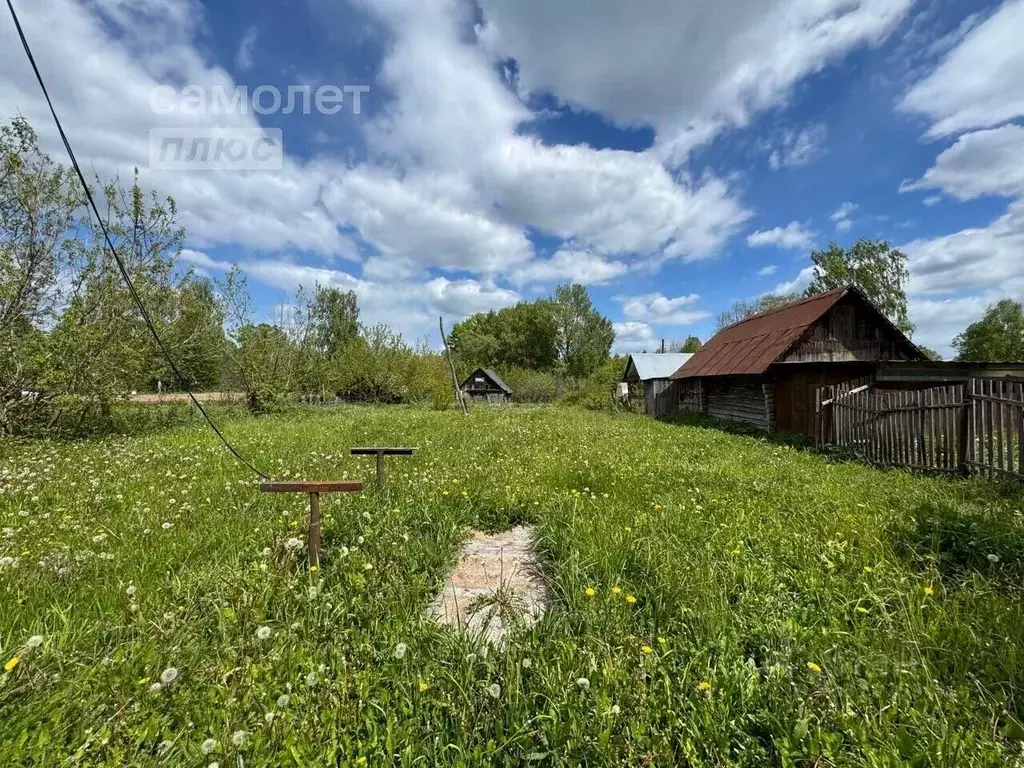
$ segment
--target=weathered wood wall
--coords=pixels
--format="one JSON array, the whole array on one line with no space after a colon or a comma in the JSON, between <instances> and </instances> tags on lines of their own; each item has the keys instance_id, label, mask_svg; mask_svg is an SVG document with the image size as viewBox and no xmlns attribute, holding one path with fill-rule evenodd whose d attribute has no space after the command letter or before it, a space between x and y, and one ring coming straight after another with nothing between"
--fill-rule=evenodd
<instances>
[{"instance_id":1,"label":"weathered wood wall","mask_svg":"<svg viewBox=\"0 0 1024 768\"><path fill-rule=\"evenodd\" d=\"M652 379L644 382L644 391L646 412L649 416L660 417L672 416L679 411L679 405L678 386L677 382L667 379Z\"/></svg>"},{"instance_id":2,"label":"weathered wood wall","mask_svg":"<svg viewBox=\"0 0 1024 768\"><path fill-rule=\"evenodd\" d=\"M698 378L689 378L676 381L676 389L678 393L678 406L680 411L697 412L704 412L704 405L702 379Z\"/></svg>"},{"instance_id":3,"label":"weathered wood wall","mask_svg":"<svg viewBox=\"0 0 1024 768\"><path fill-rule=\"evenodd\" d=\"M895 330L882 320L870 309L855 301L844 301L837 305L812 327L806 337L787 354L780 363L877 361L882 360L906 360L914 358L913 350Z\"/></svg>"},{"instance_id":4,"label":"weathered wood wall","mask_svg":"<svg viewBox=\"0 0 1024 768\"><path fill-rule=\"evenodd\" d=\"M770 382L762 377L724 377L708 378L704 380L705 411L711 416L725 420L747 422L761 429L770 430L775 426L770 422L766 405L765 386L770 386Z\"/></svg>"}]
</instances>

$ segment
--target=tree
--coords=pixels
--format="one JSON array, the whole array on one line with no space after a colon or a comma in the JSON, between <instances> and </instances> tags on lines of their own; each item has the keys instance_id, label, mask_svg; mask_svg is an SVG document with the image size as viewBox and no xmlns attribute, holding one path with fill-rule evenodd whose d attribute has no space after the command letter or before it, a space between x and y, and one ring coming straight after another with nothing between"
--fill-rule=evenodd
<instances>
[{"instance_id":1,"label":"tree","mask_svg":"<svg viewBox=\"0 0 1024 768\"><path fill-rule=\"evenodd\" d=\"M691 335L682 343L673 343L671 351L685 353L694 353L700 350L702 344L700 340L697 336Z\"/></svg>"},{"instance_id":2,"label":"tree","mask_svg":"<svg viewBox=\"0 0 1024 768\"><path fill-rule=\"evenodd\" d=\"M812 251L811 259L815 266L815 276L805 292L806 297L854 284L905 334L910 335L915 328L909 319L906 292L906 285L909 279L906 254L890 247L888 241L874 241L859 239L847 250L832 242L826 251Z\"/></svg>"},{"instance_id":3,"label":"tree","mask_svg":"<svg viewBox=\"0 0 1024 768\"><path fill-rule=\"evenodd\" d=\"M959 361L1024 361L1024 307L1018 302L1008 299L1004 299L988 308L981 320L971 324L953 340L953 347Z\"/></svg>"},{"instance_id":4,"label":"tree","mask_svg":"<svg viewBox=\"0 0 1024 768\"><path fill-rule=\"evenodd\" d=\"M223 327L224 315L216 296L212 282L206 279L184 280L178 291L178 303L177 312L164 336L165 342L173 352L176 365L183 381L176 381L168 363L164 359L160 380L175 386L201 391L209 391L219 388L221 381L221 371L225 338Z\"/></svg>"},{"instance_id":5,"label":"tree","mask_svg":"<svg viewBox=\"0 0 1024 768\"><path fill-rule=\"evenodd\" d=\"M612 323L595 310L585 286L576 283L557 286L553 305L556 334L556 345L560 361L570 375L581 377L589 375L608 358L615 334Z\"/></svg>"},{"instance_id":6,"label":"tree","mask_svg":"<svg viewBox=\"0 0 1024 768\"><path fill-rule=\"evenodd\" d=\"M935 361L943 361L943 356L936 351L930 348L921 345L917 345L919 350L923 353L928 360Z\"/></svg>"},{"instance_id":7,"label":"tree","mask_svg":"<svg viewBox=\"0 0 1024 768\"><path fill-rule=\"evenodd\" d=\"M739 322L751 316L776 309L800 299L799 294L766 294L752 301L736 300L728 310L722 312L717 315L717 331Z\"/></svg>"},{"instance_id":8,"label":"tree","mask_svg":"<svg viewBox=\"0 0 1024 768\"><path fill-rule=\"evenodd\" d=\"M531 302L520 302L513 306L485 313L477 313L454 325L448 335L448 341L453 352L464 365L503 368L518 367L533 370L548 370L557 362L556 331L552 302L547 298Z\"/></svg>"},{"instance_id":9,"label":"tree","mask_svg":"<svg viewBox=\"0 0 1024 768\"><path fill-rule=\"evenodd\" d=\"M326 288L317 284L315 288L310 305L311 341L316 351L330 358L335 356L347 341L357 336L359 332L359 312L356 294L352 291L342 291L336 288Z\"/></svg>"}]
</instances>

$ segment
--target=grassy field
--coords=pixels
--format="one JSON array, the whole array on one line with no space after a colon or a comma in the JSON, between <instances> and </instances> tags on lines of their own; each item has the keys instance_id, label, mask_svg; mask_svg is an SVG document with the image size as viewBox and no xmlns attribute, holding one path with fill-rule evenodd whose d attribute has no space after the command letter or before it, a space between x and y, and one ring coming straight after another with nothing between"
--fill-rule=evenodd
<instances>
[{"instance_id":1,"label":"grassy field","mask_svg":"<svg viewBox=\"0 0 1024 768\"><path fill-rule=\"evenodd\" d=\"M257 494L254 482L207 433L198 428L83 443L0 443L0 751L0 765L581 765L1009 765L1024 760L1024 559L1024 492L1018 489L875 470L760 440L647 419L558 409L475 409L471 415L396 408L342 410L227 423L226 430L246 454L279 478L369 478L373 466L346 454L353 444L419 445L415 459L392 461L386 490L327 497L323 568L311 574L286 546L305 520L303 497ZM522 520L537 523L541 556L552 580L553 609L538 626L517 636L504 653L486 652L422 620L468 526L497 531Z\"/></svg>"}]
</instances>

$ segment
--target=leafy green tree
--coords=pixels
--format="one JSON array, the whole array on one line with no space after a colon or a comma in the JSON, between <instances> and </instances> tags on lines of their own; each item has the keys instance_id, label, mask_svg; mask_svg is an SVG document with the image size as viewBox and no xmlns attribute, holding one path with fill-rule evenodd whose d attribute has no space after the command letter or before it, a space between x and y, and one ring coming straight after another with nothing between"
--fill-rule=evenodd
<instances>
[{"instance_id":1,"label":"leafy green tree","mask_svg":"<svg viewBox=\"0 0 1024 768\"><path fill-rule=\"evenodd\" d=\"M1024 307L1018 302L1008 299L1004 299L988 308L981 320L971 324L952 341L958 360L965 361L1024 361Z\"/></svg>"},{"instance_id":2,"label":"leafy green tree","mask_svg":"<svg viewBox=\"0 0 1024 768\"><path fill-rule=\"evenodd\" d=\"M179 382L174 382L174 375L166 361L160 358L163 365L160 380L179 387L200 391L211 391L220 387L225 337L223 328L224 314L215 294L212 282L206 279L185 279L178 290L178 308L163 338L174 355L176 365L184 380Z\"/></svg>"},{"instance_id":3,"label":"leafy green tree","mask_svg":"<svg viewBox=\"0 0 1024 768\"><path fill-rule=\"evenodd\" d=\"M913 332L915 326L909 321L906 291L909 274L906 255L890 246L887 241L874 241L859 239L851 247L844 249L834 242L825 250L811 252L811 259L815 266L815 276L804 294L809 296L849 285L856 285L900 330L909 335Z\"/></svg>"},{"instance_id":4,"label":"leafy green tree","mask_svg":"<svg viewBox=\"0 0 1024 768\"><path fill-rule=\"evenodd\" d=\"M728 310L722 312L717 315L717 331L739 322L751 316L777 309L787 304L797 301L801 298L799 294L792 293L788 294L766 294L752 301L736 300Z\"/></svg>"},{"instance_id":5,"label":"leafy green tree","mask_svg":"<svg viewBox=\"0 0 1024 768\"><path fill-rule=\"evenodd\" d=\"M585 286L576 283L557 286L553 306L556 334L556 346L560 361L569 375L579 377L586 377L608 359L615 335L612 322L596 311Z\"/></svg>"},{"instance_id":6,"label":"leafy green tree","mask_svg":"<svg viewBox=\"0 0 1024 768\"><path fill-rule=\"evenodd\" d=\"M310 308L310 333L311 341L316 351L328 357L334 357L348 341L359 334L359 312L357 296L353 291L341 291L340 289L316 285Z\"/></svg>"},{"instance_id":7,"label":"leafy green tree","mask_svg":"<svg viewBox=\"0 0 1024 768\"><path fill-rule=\"evenodd\" d=\"M700 350L702 344L700 340L697 336L691 335L683 342L677 345L673 345L673 351L685 353L694 353Z\"/></svg>"},{"instance_id":8,"label":"leafy green tree","mask_svg":"<svg viewBox=\"0 0 1024 768\"><path fill-rule=\"evenodd\" d=\"M936 351L932 349L922 345L918 345L918 349L925 355L928 360L937 361L943 361L943 356Z\"/></svg>"},{"instance_id":9,"label":"leafy green tree","mask_svg":"<svg viewBox=\"0 0 1024 768\"><path fill-rule=\"evenodd\" d=\"M519 367L534 370L546 370L554 366L558 359L555 322L552 302L546 298L532 302L520 302L513 306L485 313L477 313L454 325L447 336L454 355L465 365L501 368Z\"/></svg>"}]
</instances>

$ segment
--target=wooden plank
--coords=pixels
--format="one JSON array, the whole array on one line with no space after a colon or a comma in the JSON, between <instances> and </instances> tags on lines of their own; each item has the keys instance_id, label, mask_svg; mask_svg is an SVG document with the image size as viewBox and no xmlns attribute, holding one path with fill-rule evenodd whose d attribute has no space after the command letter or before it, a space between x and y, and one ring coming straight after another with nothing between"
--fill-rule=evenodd
<instances>
[{"instance_id":1,"label":"wooden plank","mask_svg":"<svg viewBox=\"0 0 1024 768\"><path fill-rule=\"evenodd\" d=\"M363 489L363 483L359 481L271 481L259 484L259 491L269 493L286 493L293 492L316 493L339 492L356 492Z\"/></svg>"},{"instance_id":2,"label":"wooden plank","mask_svg":"<svg viewBox=\"0 0 1024 768\"><path fill-rule=\"evenodd\" d=\"M925 390L925 406L929 408L925 413L927 420L928 459L927 464L930 468L938 469L936 448L935 411L930 409L934 402L934 391L930 389Z\"/></svg>"},{"instance_id":3,"label":"wooden plank","mask_svg":"<svg viewBox=\"0 0 1024 768\"><path fill-rule=\"evenodd\" d=\"M1004 410L1005 404L1003 400L1003 381L993 381L993 390L998 402L994 403L995 413L996 451L996 459L995 466L1001 470L1008 469L1005 463L1006 453L1006 449L1004 435Z\"/></svg>"},{"instance_id":4,"label":"wooden plank","mask_svg":"<svg viewBox=\"0 0 1024 768\"><path fill-rule=\"evenodd\" d=\"M384 455L412 455L417 448L411 447L355 447L350 449L350 455L374 455L381 453Z\"/></svg>"},{"instance_id":5,"label":"wooden plank","mask_svg":"<svg viewBox=\"0 0 1024 768\"><path fill-rule=\"evenodd\" d=\"M986 408L985 425L987 436L987 462L990 469L989 476L991 479L994 475L993 471L995 467L994 442L994 400L992 390L992 380L983 381L983 390L986 396L985 404Z\"/></svg>"},{"instance_id":6,"label":"wooden plank","mask_svg":"<svg viewBox=\"0 0 1024 768\"><path fill-rule=\"evenodd\" d=\"M977 379L971 379L970 384L972 395L972 412L974 427L971 458L973 462L979 462L983 461L983 434L981 404L977 399L980 394L980 389Z\"/></svg>"}]
</instances>

